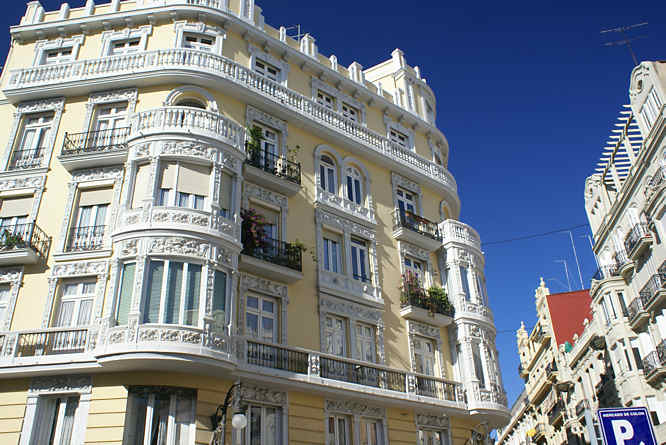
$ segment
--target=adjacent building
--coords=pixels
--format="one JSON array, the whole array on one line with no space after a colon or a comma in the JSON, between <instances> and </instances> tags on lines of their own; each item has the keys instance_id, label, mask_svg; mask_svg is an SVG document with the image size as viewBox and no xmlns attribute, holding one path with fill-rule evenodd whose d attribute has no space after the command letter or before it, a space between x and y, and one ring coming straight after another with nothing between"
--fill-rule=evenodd
<instances>
[{"instance_id":1,"label":"adjacent building","mask_svg":"<svg viewBox=\"0 0 666 445\"><path fill-rule=\"evenodd\" d=\"M82 6L46 11L38 1L30 1L20 23L11 27L11 46L1 79L0 116L6 124L0 132L0 438L2 444L204 444L221 439L246 444L333 444L337 445L462 444L506 422L509 416L498 363L493 316L489 309L479 234L458 219L460 208L456 182L447 169L450 154L447 140L435 124L437 100L418 67L410 66L399 48L384 63L368 68L320 54L312 34L291 38L284 27L271 28L254 0L115 0L101 5L89 0ZM222 431L214 417L228 393L232 408ZM232 413L243 414L246 424L231 421Z\"/></svg>"},{"instance_id":2,"label":"adjacent building","mask_svg":"<svg viewBox=\"0 0 666 445\"><path fill-rule=\"evenodd\" d=\"M600 435L595 419L597 408L643 406L649 410L659 444L666 442L666 250L663 243L666 232L666 204L664 193L666 186L666 142L665 138L666 62L642 62L631 73L629 92L630 103L621 110L594 174L585 181L585 206L594 239L594 253L600 266L591 283L588 302L569 311L571 318L562 319L564 324L579 323L577 314L585 313L585 317L568 344L564 337L548 347L556 361L539 376L531 376L532 368L524 366L524 355L533 349L531 335L518 331L522 367L521 376L527 377L528 407L517 410L510 424L501 434L500 443L522 443L532 441L562 444L571 438L558 432L556 421L561 423L587 443L593 443ZM534 413L545 410L552 404L529 399L532 378L536 378L537 384L554 386L559 395L553 409L561 403L560 414L549 416L548 422ZM537 303L540 326L543 317ZM552 356L542 352L546 363ZM554 331L562 328L553 320Z\"/></svg>"}]
</instances>

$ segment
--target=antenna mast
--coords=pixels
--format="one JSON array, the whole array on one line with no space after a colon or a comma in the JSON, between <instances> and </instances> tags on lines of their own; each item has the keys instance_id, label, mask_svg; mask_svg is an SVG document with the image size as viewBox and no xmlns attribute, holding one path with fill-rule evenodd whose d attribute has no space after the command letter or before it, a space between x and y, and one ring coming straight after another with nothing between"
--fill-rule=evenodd
<instances>
[{"instance_id":1,"label":"antenna mast","mask_svg":"<svg viewBox=\"0 0 666 445\"><path fill-rule=\"evenodd\" d=\"M636 36L638 37L627 38L626 31L643 26L648 25L648 22L643 22L641 23L603 30L599 33L602 34L613 32L621 34L622 38L621 40L613 41L605 43L604 42L604 46L626 46L631 54L634 64L634 65L638 65L638 61L630 42L646 37L646 35Z\"/></svg>"}]
</instances>

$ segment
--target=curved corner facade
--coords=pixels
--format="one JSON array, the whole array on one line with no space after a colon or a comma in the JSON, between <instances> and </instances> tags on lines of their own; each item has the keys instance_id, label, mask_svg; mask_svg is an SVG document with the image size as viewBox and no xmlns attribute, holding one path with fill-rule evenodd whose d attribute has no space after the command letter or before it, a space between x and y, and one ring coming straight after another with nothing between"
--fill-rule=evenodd
<instances>
[{"instance_id":1,"label":"curved corner facade","mask_svg":"<svg viewBox=\"0 0 666 445\"><path fill-rule=\"evenodd\" d=\"M381 445L415 443L464 444L475 432L504 424L509 416L494 343L495 331L483 277L484 261L477 232L457 220L460 209L456 181L448 171L449 145L435 125L436 99L426 81L397 48L386 62L364 69L357 61L342 67L335 55L321 55L310 33L295 41L281 28L266 25L260 7L251 0L115 0L98 6L91 0L82 7L45 11L39 2L30 2L20 23L10 29L13 42L1 79L0 114L8 124L0 139L0 299L1 443L25 445L47 443L210 444L216 424L210 419L234 383L233 410L244 413L249 425L236 431L229 421L222 433L228 443Z\"/></svg>"}]
</instances>

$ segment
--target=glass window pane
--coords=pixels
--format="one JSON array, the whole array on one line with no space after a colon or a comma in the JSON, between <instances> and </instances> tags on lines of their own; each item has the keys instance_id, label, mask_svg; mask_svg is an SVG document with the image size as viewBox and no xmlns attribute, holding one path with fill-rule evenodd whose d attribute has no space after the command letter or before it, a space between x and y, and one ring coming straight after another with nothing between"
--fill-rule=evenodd
<instances>
[{"instance_id":1,"label":"glass window pane","mask_svg":"<svg viewBox=\"0 0 666 445\"><path fill-rule=\"evenodd\" d=\"M164 262L160 261L150 261L149 273L148 290L146 297L146 300L144 308L144 323L159 323L160 301L161 297L162 281L164 270Z\"/></svg>"},{"instance_id":2,"label":"glass window pane","mask_svg":"<svg viewBox=\"0 0 666 445\"><path fill-rule=\"evenodd\" d=\"M125 325L128 321L128 316L131 304L134 284L134 278L136 263L128 263L123 265L121 280L120 292L118 300L116 320L118 325Z\"/></svg>"},{"instance_id":3,"label":"glass window pane","mask_svg":"<svg viewBox=\"0 0 666 445\"><path fill-rule=\"evenodd\" d=\"M215 273L214 284L213 307L212 307L215 324L220 327L224 325L226 321L225 319L226 297L226 273L216 270Z\"/></svg>"},{"instance_id":4,"label":"glass window pane","mask_svg":"<svg viewBox=\"0 0 666 445\"><path fill-rule=\"evenodd\" d=\"M250 438L250 445L262 445L261 440L261 426L262 422L261 415L261 407L252 407L250 413L250 421L248 427Z\"/></svg>"},{"instance_id":5,"label":"glass window pane","mask_svg":"<svg viewBox=\"0 0 666 445\"><path fill-rule=\"evenodd\" d=\"M170 262L167 283L166 308L165 323L180 323L180 311L184 263L180 262Z\"/></svg>"},{"instance_id":6,"label":"glass window pane","mask_svg":"<svg viewBox=\"0 0 666 445\"><path fill-rule=\"evenodd\" d=\"M248 296L247 299L247 306L250 308L258 309L258 300L256 297Z\"/></svg>"},{"instance_id":7,"label":"glass window pane","mask_svg":"<svg viewBox=\"0 0 666 445\"><path fill-rule=\"evenodd\" d=\"M257 337L258 333L258 316L255 314L248 313L247 315L246 313L246 326L248 335L255 337Z\"/></svg>"},{"instance_id":8,"label":"glass window pane","mask_svg":"<svg viewBox=\"0 0 666 445\"><path fill-rule=\"evenodd\" d=\"M185 314L185 319L184 323L187 325L197 326L199 319L200 281L201 283L201 265L193 264L188 264L188 280L186 289Z\"/></svg>"},{"instance_id":9,"label":"glass window pane","mask_svg":"<svg viewBox=\"0 0 666 445\"><path fill-rule=\"evenodd\" d=\"M262 299L262 311L265 312L274 313L274 303L270 301L264 299L263 301Z\"/></svg>"}]
</instances>

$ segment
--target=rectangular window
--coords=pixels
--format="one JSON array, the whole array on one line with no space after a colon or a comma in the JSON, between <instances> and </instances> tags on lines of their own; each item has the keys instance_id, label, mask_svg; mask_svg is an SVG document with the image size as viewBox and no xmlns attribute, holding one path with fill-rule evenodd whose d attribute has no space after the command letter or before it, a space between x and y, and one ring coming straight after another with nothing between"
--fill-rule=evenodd
<instances>
[{"instance_id":1,"label":"rectangular window","mask_svg":"<svg viewBox=\"0 0 666 445\"><path fill-rule=\"evenodd\" d=\"M247 427L242 431L243 441L243 445L283 445L282 436L283 438L282 427L282 409L278 407L255 405L246 405L245 410L247 421Z\"/></svg>"},{"instance_id":2,"label":"rectangular window","mask_svg":"<svg viewBox=\"0 0 666 445\"><path fill-rule=\"evenodd\" d=\"M364 418L361 418L360 423L360 445L384 445L383 430L382 421L380 420Z\"/></svg>"},{"instance_id":3,"label":"rectangular window","mask_svg":"<svg viewBox=\"0 0 666 445\"><path fill-rule=\"evenodd\" d=\"M42 58L42 64L53 64L64 63L69 62L73 60L73 47L69 46L70 47L65 47L49 50L44 51Z\"/></svg>"},{"instance_id":4,"label":"rectangular window","mask_svg":"<svg viewBox=\"0 0 666 445\"><path fill-rule=\"evenodd\" d=\"M617 294L621 309L623 318L628 316L628 312L624 295L622 292L618 292Z\"/></svg>"},{"instance_id":5,"label":"rectangular window","mask_svg":"<svg viewBox=\"0 0 666 445\"><path fill-rule=\"evenodd\" d=\"M220 198L220 214L227 218L231 217L232 212L233 192L233 180L232 176L222 171L221 177L220 192L219 196Z\"/></svg>"},{"instance_id":6,"label":"rectangular window","mask_svg":"<svg viewBox=\"0 0 666 445\"><path fill-rule=\"evenodd\" d=\"M341 260L341 243L339 237L332 233L328 233L324 235L323 242L323 264L325 270L337 273L342 273Z\"/></svg>"},{"instance_id":7,"label":"rectangular window","mask_svg":"<svg viewBox=\"0 0 666 445\"><path fill-rule=\"evenodd\" d=\"M254 71L262 76L279 83L280 70L276 67L256 57L254 65Z\"/></svg>"},{"instance_id":8,"label":"rectangular window","mask_svg":"<svg viewBox=\"0 0 666 445\"><path fill-rule=\"evenodd\" d=\"M418 433L418 445L448 445L448 435L446 430L436 430L420 429Z\"/></svg>"},{"instance_id":9,"label":"rectangular window","mask_svg":"<svg viewBox=\"0 0 666 445\"><path fill-rule=\"evenodd\" d=\"M334 97L328 94L321 90L317 90L317 97L316 99L317 103L318 103L331 110L335 110L335 101Z\"/></svg>"},{"instance_id":10,"label":"rectangular window","mask_svg":"<svg viewBox=\"0 0 666 445\"><path fill-rule=\"evenodd\" d=\"M376 362L376 352L375 327L364 323L356 323L356 352L357 356L356 359L373 363Z\"/></svg>"},{"instance_id":11,"label":"rectangular window","mask_svg":"<svg viewBox=\"0 0 666 445\"><path fill-rule=\"evenodd\" d=\"M225 316L226 312L226 290L227 274L221 271L217 270L214 273L214 280L213 301L212 314L215 326L222 329L226 324L226 320Z\"/></svg>"},{"instance_id":12,"label":"rectangular window","mask_svg":"<svg viewBox=\"0 0 666 445\"><path fill-rule=\"evenodd\" d=\"M610 325L611 321L611 319L609 311L607 302L605 296L601 298L601 304L604 315L605 321L606 321L606 325Z\"/></svg>"},{"instance_id":13,"label":"rectangular window","mask_svg":"<svg viewBox=\"0 0 666 445\"><path fill-rule=\"evenodd\" d=\"M429 123L433 123L433 125L435 121L434 110L430 103L427 101L425 102L426 106L426 118Z\"/></svg>"},{"instance_id":14,"label":"rectangular window","mask_svg":"<svg viewBox=\"0 0 666 445\"><path fill-rule=\"evenodd\" d=\"M194 209L203 210L206 197L208 197L208 193L210 178L210 168L192 164L168 163L163 166L161 176L162 176L158 198L158 206L174 206Z\"/></svg>"},{"instance_id":15,"label":"rectangular window","mask_svg":"<svg viewBox=\"0 0 666 445\"><path fill-rule=\"evenodd\" d=\"M9 317L9 304L11 293L11 286L8 284L0 284L0 326L7 321L11 321L6 318Z\"/></svg>"},{"instance_id":16,"label":"rectangular window","mask_svg":"<svg viewBox=\"0 0 666 445\"><path fill-rule=\"evenodd\" d=\"M477 293L481 299L482 304L487 306L488 302L485 283L483 279L479 273L477 273L476 276Z\"/></svg>"},{"instance_id":17,"label":"rectangular window","mask_svg":"<svg viewBox=\"0 0 666 445\"><path fill-rule=\"evenodd\" d=\"M275 174L279 171L280 163L280 132L277 130L258 123L253 123L253 128L261 130L262 138L259 150L251 153L250 164L267 172Z\"/></svg>"},{"instance_id":18,"label":"rectangular window","mask_svg":"<svg viewBox=\"0 0 666 445\"><path fill-rule=\"evenodd\" d=\"M276 298L254 295L247 295L246 300L246 333L251 337L269 342L278 343L278 304Z\"/></svg>"},{"instance_id":19,"label":"rectangular window","mask_svg":"<svg viewBox=\"0 0 666 445\"><path fill-rule=\"evenodd\" d=\"M475 375L477 379L481 384L482 387L487 387L487 383L485 377L481 355L480 345L477 343L472 343L472 349L473 359L474 365Z\"/></svg>"},{"instance_id":20,"label":"rectangular window","mask_svg":"<svg viewBox=\"0 0 666 445\"><path fill-rule=\"evenodd\" d=\"M117 103L104 104L96 107L95 112L95 116L91 129L92 133L90 134L86 143L89 149L95 148L100 149L106 147L110 148L121 145L125 142L126 133L122 131L127 125L126 117L127 118L128 102L119 102Z\"/></svg>"},{"instance_id":21,"label":"rectangular window","mask_svg":"<svg viewBox=\"0 0 666 445\"><path fill-rule=\"evenodd\" d=\"M95 282L64 282L61 287L61 292L57 308L53 326L56 327L67 327L86 326L90 324L91 320L92 307L94 299L96 284Z\"/></svg>"},{"instance_id":22,"label":"rectangular window","mask_svg":"<svg viewBox=\"0 0 666 445\"><path fill-rule=\"evenodd\" d=\"M137 167L136 177L133 186L133 191L131 204L131 208L138 208L143 206L143 202L148 196L148 188L151 187L149 183L150 179L150 164L144 164ZM151 192L151 200L152 198L152 190Z\"/></svg>"},{"instance_id":23,"label":"rectangular window","mask_svg":"<svg viewBox=\"0 0 666 445\"><path fill-rule=\"evenodd\" d=\"M189 33L185 32L183 38L183 47L207 52L211 52L213 47L215 43L216 38L214 37L202 34Z\"/></svg>"},{"instance_id":24,"label":"rectangular window","mask_svg":"<svg viewBox=\"0 0 666 445\"><path fill-rule=\"evenodd\" d=\"M64 396L60 397L39 397L37 404L37 411L35 417L35 422L31 436L36 439L30 442L34 444L65 445L72 443L76 415L79 407L79 396Z\"/></svg>"},{"instance_id":25,"label":"rectangular window","mask_svg":"<svg viewBox=\"0 0 666 445\"><path fill-rule=\"evenodd\" d=\"M32 209L33 201L33 196L25 197L9 199L4 199L0 200L0 243L4 243L7 234L19 235L24 240L28 238L30 227L28 220L28 216Z\"/></svg>"},{"instance_id":26,"label":"rectangular window","mask_svg":"<svg viewBox=\"0 0 666 445\"><path fill-rule=\"evenodd\" d=\"M345 319L333 315L327 314L325 318L325 326L324 330L325 340L325 352L331 354L343 357L347 355L347 323Z\"/></svg>"},{"instance_id":27,"label":"rectangular window","mask_svg":"<svg viewBox=\"0 0 666 445\"><path fill-rule=\"evenodd\" d=\"M342 113L344 117L355 122L358 122L360 114L357 108L351 106L346 103L343 102L341 107L342 109Z\"/></svg>"},{"instance_id":28,"label":"rectangular window","mask_svg":"<svg viewBox=\"0 0 666 445\"><path fill-rule=\"evenodd\" d=\"M461 279L462 289L464 293L465 299L465 300L470 301L471 298L468 277L468 271L467 267L463 266L459 266L459 270Z\"/></svg>"},{"instance_id":29,"label":"rectangular window","mask_svg":"<svg viewBox=\"0 0 666 445\"><path fill-rule=\"evenodd\" d=\"M196 394L194 390L173 388L130 387L128 401L127 414L125 418L125 433L123 443L135 445L177 445L194 443L195 427Z\"/></svg>"},{"instance_id":30,"label":"rectangular window","mask_svg":"<svg viewBox=\"0 0 666 445\"><path fill-rule=\"evenodd\" d=\"M435 375L435 345L432 341L422 337L415 336L413 340L415 364L415 368L418 373L433 376Z\"/></svg>"},{"instance_id":31,"label":"rectangular window","mask_svg":"<svg viewBox=\"0 0 666 445\"><path fill-rule=\"evenodd\" d=\"M351 241L352 271L353 279L365 282L370 282L367 254L367 249L366 242L360 239L352 238Z\"/></svg>"},{"instance_id":32,"label":"rectangular window","mask_svg":"<svg viewBox=\"0 0 666 445\"><path fill-rule=\"evenodd\" d=\"M23 117L22 128L18 135L10 161L9 166L9 170L20 169L35 168L41 166L44 155L47 149L47 145L50 141L51 128L54 114L50 112L44 113L27 115Z\"/></svg>"},{"instance_id":33,"label":"rectangular window","mask_svg":"<svg viewBox=\"0 0 666 445\"><path fill-rule=\"evenodd\" d=\"M110 55L120 55L133 53L138 51L140 47L140 38L131 38L129 39L125 39L115 40L111 42L110 49Z\"/></svg>"},{"instance_id":34,"label":"rectangular window","mask_svg":"<svg viewBox=\"0 0 666 445\"><path fill-rule=\"evenodd\" d=\"M641 356L640 347L640 343L638 338L630 339L630 343L637 369L643 369L643 364Z\"/></svg>"},{"instance_id":35,"label":"rectangular window","mask_svg":"<svg viewBox=\"0 0 666 445\"><path fill-rule=\"evenodd\" d=\"M408 147L408 143L409 139L408 136L403 133L391 128L389 134L389 139L393 142L399 145L404 148L410 148Z\"/></svg>"},{"instance_id":36,"label":"rectangular window","mask_svg":"<svg viewBox=\"0 0 666 445\"><path fill-rule=\"evenodd\" d=\"M659 113L659 111L662 105L661 101L655 89L656 88L652 88L648 94L645 102L641 108L639 114L644 121L648 131L650 131Z\"/></svg>"},{"instance_id":37,"label":"rectangular window","mask_svg":"<svg viewBox=\"0 0 666 445\"><path fill-rule=\"evenodd\" d=\"M351 436L350 420L348 416L338 415L329 415L328 420L328 428L326 445L352 445Z\"/></svg>"},{"instance_id":38,"label":"rectangular window","mask_svg":"<svg viewBox=\"0 0 666 445\"><path fill-rule=\"evenodd\" d=\"M79 194L78 205L70 231L70 236L68 242L67 249L71 251L92 250L101 248L103 244L108 210L113 194L113 188L105 188L103 189L81 190Z\"/></svg>"},{"instance_id":39,"label":"rectangular window","mask_svg":"<svg viewBox=\"0 0 666 445\"><path fill-rule=\"evenodd\" d=\"M199 308L201 277L201 265L171 261L151 261L149 266L148 289L144 305L143 318L143 323L161 323L199 326Z\"/></svg>"},{"instance_id":40,"label":"rectangular window","mask_svg":"<svg viewBox=\"0 0 666 445\"><path fill-rule=\"evenodd\" d=\"M416 214L416 198L413 193L403 189L399 188L396 190L397 202L399 211L403 220Z\"/></svg>"},{"instance_id":41,"label":"rectangular window","mask_svg":"<svg viewBox=\"0 0 666 445\"><path fill-rule=\"evenodd\" d=\"M424 285L424 278L425 280L424 272L424 266L422 262L414 259L410 257L405 257L404 262L406 274L410 276L416 277L417 281L422 285Z\"/></svg>"},{"instance_id":42,"label":"rectangular window","mask_svg":"<svg viewBox=\"0 0 666 445\"><path fill-rule=\"evenodd\" d=\"M135 271L136 269L136 263L125 263L122 268L121 274L117 307L116 308L116 320L118 325L126 325L128 322L128 316L130 309L133 295Z\"/></svg>"}]
</instances>

